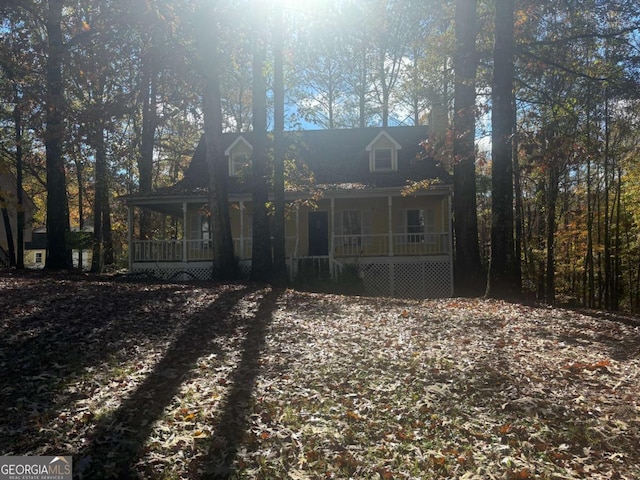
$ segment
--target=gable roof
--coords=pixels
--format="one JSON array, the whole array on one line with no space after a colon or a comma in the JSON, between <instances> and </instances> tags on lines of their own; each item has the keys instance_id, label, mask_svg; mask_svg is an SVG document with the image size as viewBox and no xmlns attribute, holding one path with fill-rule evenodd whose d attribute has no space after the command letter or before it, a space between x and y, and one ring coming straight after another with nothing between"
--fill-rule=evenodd
<instances>
[{"instance_id":1,"label":"gable roof","mask_svg":"<svg viewBox=\"0 0 640 480\"><path fill-rule=\"evenodd\" d=\"M451 183L451 176L432 159L421 159L422 148L420 144L428 138L428 126L378 128L376 127L352 129L291 131L285 133L287 157L307 165L314 174L316 184L325 189L358 189L388 187L403 187L410 181L429 179L438 180L443 183ZM208 170L206 162L206 145L202 137L182 180L173 186L156 193L174 194L203 193L208 189ZM369 160L370 151L381 137L388 137L397 148L398 170L390 172L371 172ZM222 149L227 155L240 138L251 145L254 136L252 131L241 133L226 133L222 135ZM229 181L229 193L249 192L249 186L232 177Z\"/></svg>"},{"instance_id":2,"label":"gable roof","mask_svg":"<svg viewBox=\"0 0 640 480\"><path fill-rule=\"evenodd\" d=\"M385 138L390 141L394 148L398 150L402 148L402 145L395 140L383 129L365 148L366 151L371 151L379 143L380 139Z\"/></svg>"},{"instance_id":3,"label":"gable roof","mask_svg":"<svg viewBox=\"0 0 640 480\"><path fill-rule=\"evenodd\" d=\"M243 144L251 151L253 150L253 146L246 140L242 134L239 134L237 137L230 146L225 149L224 154L225 156L229 156L232 152L238 143L239 144Z\"/></svg>"}]
</instances>

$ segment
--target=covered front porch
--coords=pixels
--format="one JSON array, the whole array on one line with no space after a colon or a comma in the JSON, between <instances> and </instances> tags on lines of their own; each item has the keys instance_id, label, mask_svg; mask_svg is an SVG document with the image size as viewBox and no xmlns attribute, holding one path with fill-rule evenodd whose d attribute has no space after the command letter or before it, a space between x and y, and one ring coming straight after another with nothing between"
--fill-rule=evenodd
<instances>
[{"instance_id":1,"label":"covered front porch","mask_svg":"<svg viewBox=\"0 0 640 480\"><path fill-rule=\"evenodd\" d=\"M408 296L448 296L453 294L449 189L442 189L411 196L404 196L396 190L374 194L370 192L332 192L312 205L290 199L286 224L286 255L290 278L317 273L332 279L338 278L346 265L356 267L368 293L379 295ZM129 198L129 268L132 273L146 272L166 279L208 279L213 277L213 242L205 206L207 198L190 196L183 198L146 199ZM235 254L241 267L248 273L252 254L252 211L250 198L230 198L232 231ZM157 238L143 239L136 233L136 209L149 209L163 217L163 228L156 228L153 235ZM318 268L310 271L301 267L314 261Z\"/></svg>"},{"instance_id":2,"label":"covered front porch","mask_svg":"<svg viewBox=\"0 0 640 480\"><path fill-rule=\"evenodd\" d=\"M410 235L408 242L406 233L393 233L389 235L380 234L360 235L333 235L330 242L333 247L326 255L301 255L299 249L300 239L296 236L286 237L285 246L287 258L325 257L342 258L376 257L449 255L449 233L434 233L419 235ZM213 261L213 248L212 241L207 239L184 239L152 240L133 240L131 244L131 264L150 262L185 262ZM250 260L252 253L252 237L234 238L234 251L239 260Z\"/></svg>"}]
</instances>

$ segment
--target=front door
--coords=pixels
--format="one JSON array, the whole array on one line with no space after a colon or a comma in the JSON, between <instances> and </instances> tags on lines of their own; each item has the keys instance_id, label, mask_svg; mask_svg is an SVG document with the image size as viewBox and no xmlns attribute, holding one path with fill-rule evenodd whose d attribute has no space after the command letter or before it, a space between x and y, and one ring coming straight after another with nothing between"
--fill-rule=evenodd
<instances>
[{"instance_id":1,"label":"front door","mask_svg":"<svg viewBox=\"0 0 640 480\"><path fill-rule=\"evenodd\" d=\"M309 212L308 216L309 256L328 256L328 212Z\"/></svg>"}]
</instances>

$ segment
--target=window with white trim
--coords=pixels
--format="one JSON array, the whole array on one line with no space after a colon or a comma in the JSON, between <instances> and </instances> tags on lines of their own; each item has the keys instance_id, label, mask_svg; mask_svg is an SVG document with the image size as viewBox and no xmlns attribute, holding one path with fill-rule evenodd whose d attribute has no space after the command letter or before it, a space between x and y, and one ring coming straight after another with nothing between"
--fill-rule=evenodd
<instances>
[{"instance_id":1,"label":"window with white trim","mask_svg":"<svg viewBox=\"0 0 640 480\"><path fill-rule=\"evenodd\" d=\"M433 234L436 230L435 210L432 208L428 209L406 209L406 223L407 243L435 243L436 240Z\"/></svg>"},{"instance_id":2,"label":"window with white trim","mask_svg":"<svg viewBox=\"0 0 640 480\"><path fill-rule=\"evenodd\" d=\"M335 217L338 225L336 225L336 231L338 235L343 235L342 242L344 246L353 246L372 245L371 230L371 211L349 210L345 210Z\"/></svg>"},{"instance_id":3,"label":"window with white trim","mask_svg":"<svg viewBox=\"0 0 640 480\"><path fill-rule=\"evenodd\" d=\"M394 165L394 149L387 147L383 148L373 148L373 171L391 171L395 170Z\"/></svg>"},{"instance_id":4,"label":"window with white trim","mask_svg":"<svg viewBox=\"0 0 640 480\"><path fill-rule=\"evenodd\" d=\"M249 168L251 164L251 159L250 154L238 152L230 154L229 176L236 177L247 174L249 172Z\"/></svg>"},{"instance_id":5,"label":"window with white trim","mask_svg":"<svg viewBox=\"0 0 640 480\"><path fill-rule=\"evenodd\" d=\"M208 215L196 214L191 217L191 231L190 240L202 240L201 247L208 248L211 246L211 242L213 238L212 234L210 218Z\"/></svg>"},{"instance_id":6,"label":"window with white trim","mask_svg":"<svg viewBox=\"0 0 640 480\"><path fill-rule=\"evenodd\" d=\"M398 151L403 147L385 131L381 131L364 149L369 153L369 166L370 172L394 172L398 170Z\"/></svg>"},{"instance_id":7,"label":"window with white trim","mask_svg":"<svg viewBox=\"0 0 640 480\"><path fill-rule=\"evenodd\" d=\"M425 226L424 219L424 210L411 209L406 211L406 225L407 241L410 243L423 243L424 241Z\"/></svg>"},{"instance_id":8,"label":"window with white trim","mask_svg":"<svg viewBox=\"0 0 640 480\"><path fill-rule=\"evenodd\" d=\"M399 244L423 243L427 243L431 244L436 243L436 218L435 209L430 208L426 209L407 209L399 212L398 220L397 224L398 232L404 234L398 237Z\"/></svg>"}]
</instances>

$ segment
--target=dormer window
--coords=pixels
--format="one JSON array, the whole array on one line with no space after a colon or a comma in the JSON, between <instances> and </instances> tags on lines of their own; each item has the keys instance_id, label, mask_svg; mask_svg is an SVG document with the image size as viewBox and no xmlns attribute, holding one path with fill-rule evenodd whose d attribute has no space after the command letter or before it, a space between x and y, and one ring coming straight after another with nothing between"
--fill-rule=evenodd
<instances>
[{"instance_id":1,"label":"dormer window","mask_svg":"<svg viewBox=\"0 0 640 480\"><path fill-rule=\"evenodd\" d=\"M381 131L375 138L366 148L369 153L370 169L371 172L393 172L398 171L397 152L402 146L384 131Z\"/></svg>"},{"instance_id":2,"label":"dormer window","mask_svg":"<svg viewBox=\"0 0 640 480\"><path fill-rule=\"evenodd\" d=\"M373 157L374 171L389 171L393 170L393 150L390 148L375 148L373 151Z\"/></svg>"},{"instance_id":3,"label":"dormer window","mask_svg":"<svg viewBox=\"0 0 640 480\"><path fill-rule=\"evenodd\" d=\"M253 148L251 144L245 140L241 135L225 150L224 154L229 157L229 177L239 177L248 174L251 166L251 157Z\"/></svg>"},{"instance_id":4,"label":"dormer window","mask_svg":"<svg viewBox=\"0 0 640 480\"><path fill-rule=\"evenodd\" d=\"M250 159L250 155L245 153L232 153L230 157L230 163L229 176L234 177L242 176L244 174L248 173L251 162Z\"/></svg>"}]
</instances>

